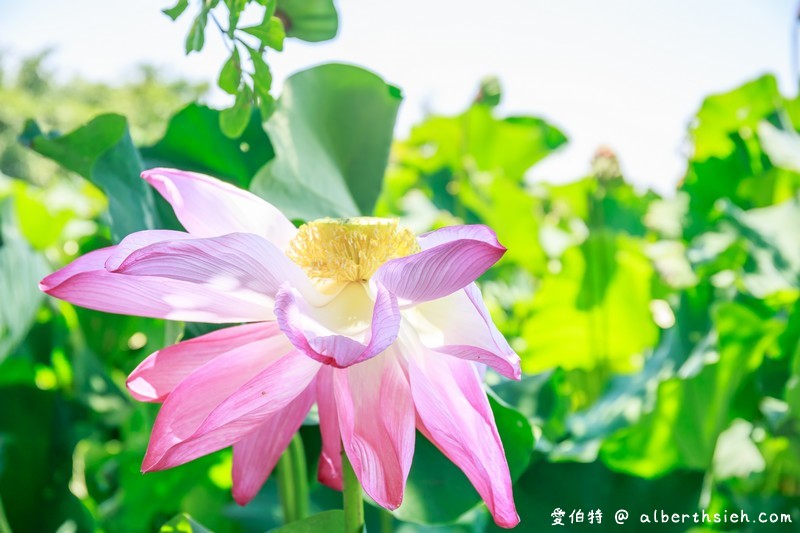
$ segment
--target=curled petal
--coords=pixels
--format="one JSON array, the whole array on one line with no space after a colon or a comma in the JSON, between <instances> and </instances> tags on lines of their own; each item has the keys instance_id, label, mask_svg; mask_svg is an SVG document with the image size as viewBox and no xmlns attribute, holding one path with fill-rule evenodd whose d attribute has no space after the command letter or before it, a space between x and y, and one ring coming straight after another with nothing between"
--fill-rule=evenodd
<instances>
[{"instance_id":1,"label":"curled petal","mask_svg":"<svg viewBox=\"0 0 800 533\"><path fill-rule=\"evenodd\" d=\"M315 386L311 384L282 410L266 416L258 427L233 445L233 466L232 470L233 484L233 498L241 505L246 505L258 492L266 481L283 452L289 445L294 435L298 431L315 400Z\"/></svg>"},{"instance_id":2,"label":"curled petal","mask_svg":"<svg viewBox=\"0 0 800 533\"><path fill-rule=\"evenodd\" d=\"M503 448L496 426L478 371L472 362L460 360L413 347L407 350L409 379L413 398L418 417L418 427L423 434L463 471L486 503L495 521L499 526L509 528L519 523L513 498L510 475Z\"/></svg>"},{"instance_id":3,"label":"curled petal","mask_svg":"<svg viewBox=\"0 0 800 533\"><path fill-rule=\"evenodd\" d=\"M504 249L497 240L495 232L489 226L478 224L473 225L463 225L449 226L425 233L418 236L418 241L422 250L427 250L440 245L459 240L471 240L482 241Z\"/></svg>"},{"instance_id":4,"label":"curled petal","mask_svg":"<svg viewBox=\"0 0 800 533\"><path fill-rule=\"evenodd\" d=\"M287 282L317 305L328 300L319 295L304 272L273 244L262 237L247 233L233 233L219 237L159 242L134 251L119 265L115 272L133 276L156 276L216 287L228 294L243 292L274 298L282 283Z\"/></svg>"},{"instance_id":5,"label":"curled petal","mask_svg":"<svg viewBox=\"0 0 800 533\"><path fill-rule=\"evenodd\" d=\"M186 377L170 392L160 410L155 422L142 469L146 471L167 468L209 453L231 444L232 442L215 447L216 442L198 442L197 432L206 419L224 402L247 384L251 377L271 368L293 349L283 335L272 329L273 336L242 345L225 352L199 367ZM182 445L183 455L172 453L170 458L166 456ZM233 441L244 435L247 431L241 431Z\"/></svg>"},{"instance_id":6,"label":"curled petal","mask_svg":"<svg viewBox=\"0 0 800 533\"><path fill-rule=\"evenodd\" d=\"M48 294L63 283L71 278L83 273L91 272L105 269L104 265L110 256L113 255L117 247L111 246L90 252L79 257L67 265L42 279L39 284L39 289Z\"/></svg>"},{"instance_id":7,"label":"curled petal","mask_svg":"<svg viewBox=\"0 0 800 533\"><path fill-rule=\"evenodd\" d=\"M414 450L415 428L415 417L408 380L400 363L391 349L379 356L345 369L332 369L338 420L344 449L363 488L378 504L389 509L395 509L401 504Z\"/></svg>"},{"instance_id":8,"label":"curled petal","mask_svg":"<svg viewBox=\"0 0 800 533\"><path fill-rule=\"evenodd\" d=\"M416 303L444 297L472 283L502 256L506 250L498 241L493 231L485 226L457 226L445 228L429 233L419 238L423 251L412 255L387 261L378 270L373 278L375 282L384 286L395 296L405 301Z\"/></svg>"},{"instance_id":9,"label":"curled petal","mask_svg":"<svg viewBox=\"0 0 800 533\"><path fill-rule=\"evenodd\" d=\"M146 358L128 377L127 386L133 397L140 401L151 402L163 402L176 386L201 366L230 350L238 349L254 342L263 341L281 334L276 323L257 323L231 327L219 330L158 350ZM259 344L256 349L264 348L263 344Z\"/></svg>"},{"instance_id":10,"label":"curled petal","mask_svg":"<svg viewBox=\"0 0 800 533\"><path fill-rule=\"evenodd\" d=\"M178 219L187 231L197 237L212 237L237 232L245 232L257 234L271 241L283 251L296 232L296 228L277 208L251 193L219 180L197 173L161 168L156 168L142 172L142 177L155 188L172 206Z\"/></svg>"},{"instance_id":11,"label":"curled petal","mask_svg":"<svg viewBox=\"0 0 800 533\"><path fill-rule=\"evenodd\" d=\"M494 324L482 298L479 288L473 282L462 290L440 299L419 304L408 312L409 319L414 323L424 345L439 352L485 364L508 378L517 380L521 378L520 359Z\"/></svg>"},{"instance_id":12,"label":"curled petal","mask_svg":"<svg viewBox=\"0 0 800 533\"><path fill-rule=\"evenodd\" d=\"M159 276L133 276L105 270L105 265L115 250L114 246L89 253L77 259L65 267L43 279L40 283L40 289L50 295L80 306L106 312L175 320L220 323L261 321L272 317L273 300L266 295L250 291L228 292L213 286Z\"/></svg>"},{"instance_id":13,"label":"curled petal","mask_svg":"<svg viewBox=\"0 0 800 533\"><path fill-rule=\"evenodd\" d=\"M375 356L390 346L396 338L401 318L396 299L384 287L378 286L369 326L366 330L359 333L360 338L366 335L366 339L360 340L353 336L334 333L337 327L332 324L340 319L356 316L359 321L364 321L363 313L369 310L369 303L362 288L353 284L344 289L328 306L317 308L310 305L293 289L286 283L279 291L275 301L275 315L280 328L296 348L314 360L341 368L359 363Z\"/></svg>"},{"instance_id":14,"label":"curled petal","mask_svg":"<svg viewBox=\"0 0 800 533\"><path fill-rule=\"evenodd\" d=\"M192 235L185 232L166 230L147 230L133 233L127 236L116 246L114 251L108 258L104 265L107 271L115 271L129 255L139 249L157 243L167 241L174 241L192 238Z\"/></svg>"},{"instance_id":15,"label":"curled petal","mask_svg":"<svg viewBox=\"0 0 800 533\"><path fill-rule=\"evenodd\" d=\"M341 451L341 434L339 429L338 416L335 400L333 375L337 370L327 365L321 368L316 381L317 391L317 401L322 442L322 448L318 468L318 478L321 483L336 490L343 490Z\"/></svg>"}]
</instances>

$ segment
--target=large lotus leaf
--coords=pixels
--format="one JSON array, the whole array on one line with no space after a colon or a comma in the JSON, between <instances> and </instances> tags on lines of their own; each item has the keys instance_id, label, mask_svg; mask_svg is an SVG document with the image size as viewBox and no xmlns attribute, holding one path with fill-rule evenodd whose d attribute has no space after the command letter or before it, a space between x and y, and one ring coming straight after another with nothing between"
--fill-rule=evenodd
<instances>
[{"instance_id":1,"label":"large lotus leaf","mask_svg":"<svg viewBox=\"0 0 800 533\"><path fill-rule=\"evenodd\" d=\"M79 531L95 531L93 517L70 490L69 484L72 476L72 454L76 409L55 391L40 389L31 385L0 386L0 487L0 496L10 531L54 531L68 529ZM1 521L0 530L4 529Z\"/></svg>"},{"instance_id":2,"label":"large lotus leaf","mask_svg":"<svg viewBox=\"0 0 800 533\"><path fill-rule=\"evenodd\" d=\"M493 108L485 105L474 105L462 114L454 117L434 116L412 129L410 137L398 145L399 161L403 164L411 165L426 173L433 173L447 167L455 174L465 171L497 172L510 179L517 180L521 179L525 171L565 143L567 139L560 130L539 118L526 116L501 118L494 117Z\"/></svg>"},{"instance_id":3,"label":"large lotus leaf","mask_svg":"<svg viewBox=\"0 0 800 533\"><path fill-rule=\"evenodd\" d=\"M686 232L689 237L702 232L709 216L715 214L718 199L727 198L735 205L743 209L769 206L786 200L794 196L800 188L800 175L787 158L786 150L797 147L782 137L776 139L774 128L764 125L764 121L785 124L787 108L797 104L780 97L774 77L765 76L730 92L709 97L704 102L690 131L694 142L694 152L690 160L686 176L680 188L690 194L690 222Z\"/></svg>"},{"instance_id":4,"label":"large lotus leaf","mask_svg":"<svg viewBox=\"0 0 800 533\"><path fill-rule=\"evenodd\" d=\"M713 157L723 157L730 154L735 148L730 137L731 133L744 131L753 133L760 122L776 111L776 106L781 104L783 100L778 90L776 79L770 75L766 75L726 93L709 96L704 100L691 129L691 135L694 141L694 149L693 160L703 160Z\"/></svg>"},{"instance_id":5,"label":"large lotus leaf","mask_svg":"<svg viewBox=\"0 0 800 533\"><path fill-rule=\"evenodd\" d=\"M113 238L117 242L127 234L146 229L153 229L161 225L153 193L145 181L140 178L142 163L129 134L126 119L120 115L106 114L97 117L73 131L64 135L43 135L35 124L29 123L21 139L35 151L89 180L106 194L109 204L108 214Z\"/></svg>"},{"instance_id":6,"label":"large lotus leaf","mask_svg":"<svg viewBox=\"0 0 800 533\"><path fill-rule=\"evenodd\" d=\"M523 326L522 333L525 345L522 355L524 371L532 373L557 367L568 369L591 369L602 366L620 371L631 371L641 367L643 352L655 345L658 338L658 329L653 321L650 309L653 268L641 248L641 243L629 237L600 231L593 234L580 246L567 249L562 258L560 272L546 276L534 297L532 313Z\"/></svg>"},{"instance_id":7,"label":"large lotus leaf","mask_svg":"<svg viewBox=\"0 0 800 533\"><path fill-rule=\"evenodd\" d=\"M26 241L21 237L12 219L12 212L9 201L0 203L0 293L2 297L0 301L0 362L23 340L30 328L43 297L38 288L38 281L48 273L48 268L42 256L33 251Z\"/></svg>"},{"instance_id":8,"label":"large lotus leaf","mask_svg":"<svg viewBox=\"0 0 800 533\"><path fill-rule=\"evenodd\" d=\"M275 111L265 126L277 156L261 169L251 184L252 191L279 207L290 218L311 219L328 216L347 217L372 214L374 207L382 186L396 115L401 99L399 91L371 72L350 65L327 64L297 73L287 80Z\"/></svg>"},{"instance_id":9,"label":"large lotus leaf","mask_svg":"<svg viewBox=\"0 0 800 533\"><path fill-rule=\"evenodd\" d=\"M635 424L623 429L605 441L601 449L601 457L612 469L644 477L656 477L678 468L705 470L710 467L719 434L729 426L735 416L733 406L737 393L748 375L761 364L766 350L772 346L783 329L781 322L773 319L765 319L744 304L728 303L720 306L713 315L718 337L718 350L707 354L703 361L688 361L679 371L677 377L664 381L659 385L654 408ZM758 397L750 397L749 403L758 402Z\"/></svg>"},{"instance_id":10,"label":"large lotus leaf","mask_svg":"<svg viewBox=\"0 0 800 533\"><path fill-rule=\"evenodd\" d=\"M726 220L743 241L748 256L744 266L743 283L748 292L758 297L765 297L781 290L800 290L800 234L790 228L800 228L800 200L793 199L773 206L742 211L728 204L724 209Z\"/></svg>"},{"instance_id":11,"label":"large lotus leaf","mask_svg":"<svg viewBox=\"0 0 800 533\"><path fill-rule=\"evenodd\" d=\"M142 155L146 167L165 166L204 173L230 182L242 188L247 188L258 170L274 156L272 146L262 128L256 112L240 137L232 139L223 134L219 125L219 111L193 103L176 113L170 120L164 137L152 146L141 148Z\"/></svg>"},{"instance_id":12,"label":"large lotus leaf","mask_svg":"<svg viewBox=\"0 0 800 533\"><path fill-rule=\"evenodd\" d=\"M530 194L522 185L507 178L497 177L483 187L477 187L467 184L460 189L459 196L465 206L471 209L479 218L480 222L488 225L495 230L501 243L508 249L503 258L503 262L515 262L529 271L538 273L544 270L547 258L539 242L538 236L542 211L541 202Z\"/></svg>"}]
</instances>

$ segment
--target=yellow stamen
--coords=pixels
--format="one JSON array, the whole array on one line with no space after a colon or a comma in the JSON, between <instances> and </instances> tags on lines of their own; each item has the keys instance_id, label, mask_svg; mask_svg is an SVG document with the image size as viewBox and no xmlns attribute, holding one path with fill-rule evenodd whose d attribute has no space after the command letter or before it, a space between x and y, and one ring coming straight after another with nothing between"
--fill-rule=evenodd
<instances>
[{"instance_id":1,"label":"yellow stamen","mask_svg":"<svg viewBox=\"0 0 800 533\"><path fill-rule=\"evenodd\" d=\"M362 282L368 280L382 264L391 259L406 256L419 251L419 246L412 232L407 229L399 229L396 220L371 217L357 217L345 219L321 219L302 225L290 243L287 254L292 260L304 269L311 279L322 282Z\"/></svg>"}]
</instances>

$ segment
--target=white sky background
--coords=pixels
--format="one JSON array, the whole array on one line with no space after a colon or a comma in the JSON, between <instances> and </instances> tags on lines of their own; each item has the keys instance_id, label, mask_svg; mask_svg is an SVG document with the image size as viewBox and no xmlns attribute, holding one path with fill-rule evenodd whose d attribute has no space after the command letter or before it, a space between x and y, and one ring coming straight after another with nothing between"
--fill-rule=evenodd
<instances>
[{"instance_id":1,"label":"white sky background","mask_svg":"<svg viewBox=\"0 0 800 533\"><path fill-rule=\"evenodd\" d=\"M684 146L687 125L705 95L730 89L768 71L776 74L785 93L793 95L797 84L792 81L791 37L798 0L407 0L400 2L373 0L339 0L340 30L337 40L313 45L289 39L283 52L267 58L274 72L276 92L290 73L325 61L343 61L367 67L402 89L405 96L396 131L401 137L428 112L451 114L464 109L474 96L480 78L490 73L500 77L504 90L500 113L541 115L562 129L570 139L569 147L536 166L532 177L564 182L582 176L597 145L606 144L619 154L625 175L639 186L651 187L663 193L673 190L685 167ZM63 76L78 74L89 79L113 82L132 77L135 64L154 63L177 76L214 83L227 54L216 28L209 24L204 52L185 57L183 42L198 1L174 24L159 9L173 5L174 0L0 0L0 48L13 59L51 46L57 49L50 63ZM226 105L228 96L216 91L210 98L213 105Z\"/></svg>"}]
</instances>

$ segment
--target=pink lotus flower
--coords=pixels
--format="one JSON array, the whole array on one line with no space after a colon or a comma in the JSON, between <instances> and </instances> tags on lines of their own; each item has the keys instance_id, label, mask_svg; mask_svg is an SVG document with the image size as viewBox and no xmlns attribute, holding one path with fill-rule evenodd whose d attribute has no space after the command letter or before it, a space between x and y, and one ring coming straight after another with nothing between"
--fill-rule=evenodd
<instances>
[{"instance_id":1,"label":"pink lotus flower","mask_svg":"<svg viewBox=\"0 0 800 533\"><path fill-rule=\"evenodd\" d=\"M318 475L322 484L342 489L342 445L364 490L379 504L393 510L400 505L414 450L416 428L467 474L500 526L511 527L518 523L508 466L482 382L485 365L512 379L520 379L519 359L494 326L474 281L506 252L486 226L449 227L417 237L397 227L396 221L372 218L313 221L297 229L274 206L249 193L207 176L167 169L153 169L142 176L167 199L187 232L153 230L133 233L117 245L91 252L42 280L42 291L77 305L108 312L184 321L243 323L167 347L149 356L130 375L127 386L137 400L162 403L141 469L146 472L173 467L228 446L233 446L233 496L243 506L255 496L315 402L318 407L323 446Z\"/></svg>"}]
</instances>

